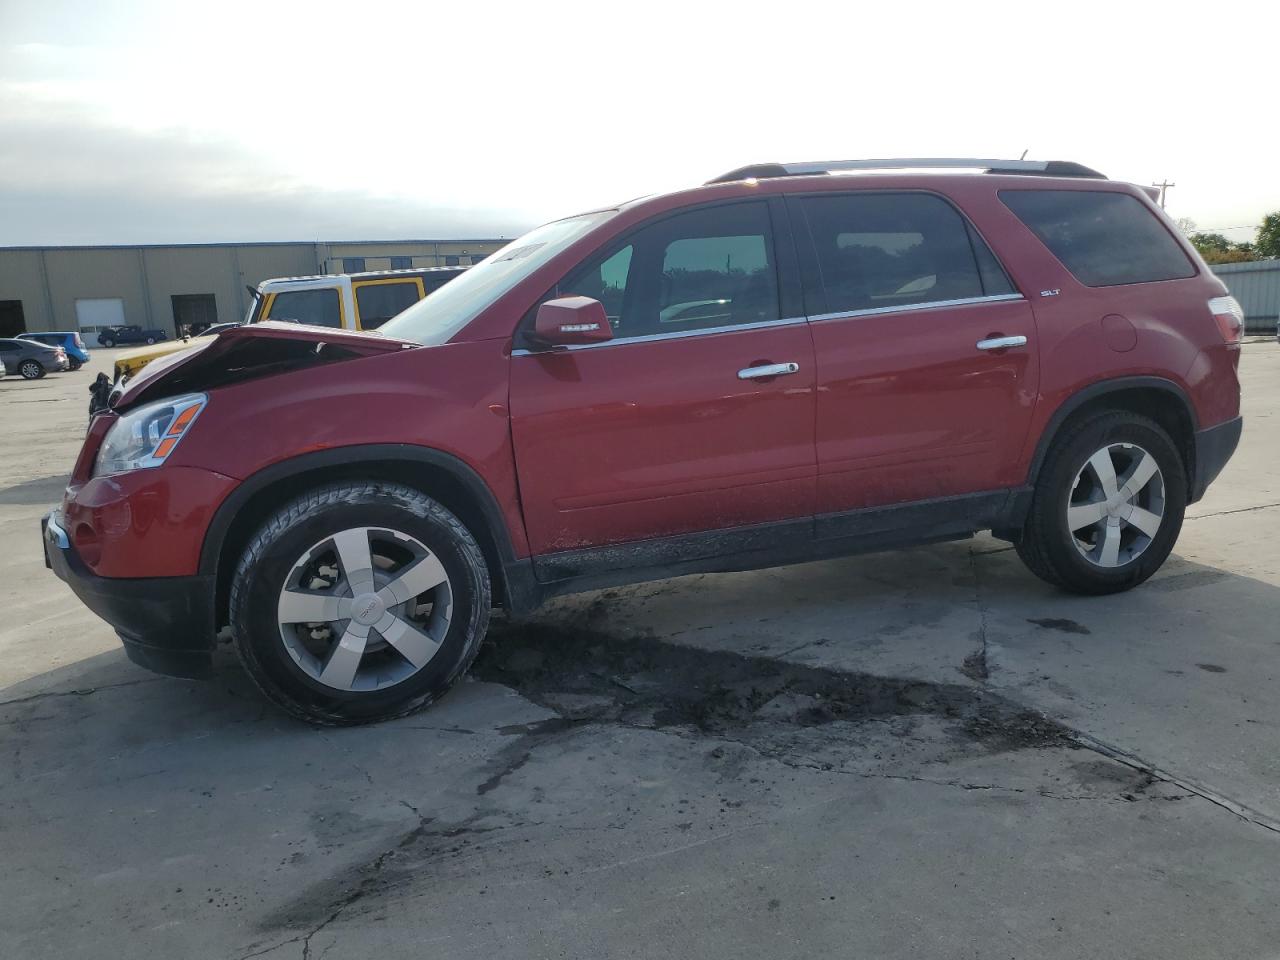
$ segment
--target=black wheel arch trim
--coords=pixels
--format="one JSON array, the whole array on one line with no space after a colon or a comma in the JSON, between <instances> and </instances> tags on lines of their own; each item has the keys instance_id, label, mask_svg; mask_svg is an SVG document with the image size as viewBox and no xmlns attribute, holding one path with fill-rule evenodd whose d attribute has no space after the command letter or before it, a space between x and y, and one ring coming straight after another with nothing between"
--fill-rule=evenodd
<instances>
[{"instance_id":1,"label":"black wheel arch trim","mask_svg":"<svg viewBox=\"0 0 1280 960\"><path fill-rule=\"evenodd\" d=\"M1054 411L1039 439L1027 474L1027 484L1034 485L1054 438L1070 416L1088 403L1110 394L1135 389L1155 389L1167 393L1177 401L1188 418L1193 434L1200 429L1194 406L1185 391L1174 381L1157 376L1126 376L1092 383L1073 394ZM1195 467L1189 463L1185 465L1190 473Z\"/></svg>"},{"instance_id":2,"label":"black wheel arch trim","mask_svg":"<svg viewBox=\"0 0 1280 960\"><path fill-rule=\"evenodd\" d=\"M258 493L279 482L336 466L349 466L354 463L393 462L429 466L446 471L472 495L481 512L497 550L499 565L505 567L516 559L505 517L494 494L478 473L458 457L437 449L413 444L366 444L336 447L301 455L267 466L243 480L217 508L206 530L199 561L199 574L216 576L226 538L238 514Z\"/></svg>"}]
</instances>

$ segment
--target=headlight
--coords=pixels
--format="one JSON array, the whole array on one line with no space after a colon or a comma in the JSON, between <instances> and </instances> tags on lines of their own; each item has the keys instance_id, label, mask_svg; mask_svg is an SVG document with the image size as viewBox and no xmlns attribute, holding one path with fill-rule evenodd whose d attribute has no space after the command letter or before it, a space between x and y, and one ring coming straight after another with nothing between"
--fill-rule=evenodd
<instances>
[{"instance_id":1,"label":"headlight","mask_svg":"<svg viewBox=\"0 0 1280 960\"><path fill-rule=\"evenodd\" d=\"M192 394L144 405L122 416L109 430L97 454L94 475L99 476L158 466L164 463L207 403L207 395Z\"/></svg>"}]
</instances>

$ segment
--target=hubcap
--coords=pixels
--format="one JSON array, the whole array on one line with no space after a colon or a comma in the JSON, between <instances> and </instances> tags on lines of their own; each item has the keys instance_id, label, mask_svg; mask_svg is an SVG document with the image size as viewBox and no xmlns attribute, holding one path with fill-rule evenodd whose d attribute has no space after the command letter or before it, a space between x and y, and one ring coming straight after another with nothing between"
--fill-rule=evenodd
<instances>
[{"instance_id":1,"label":"hubcap","mask_svg":"<svg viewBox=\"0 0 1280 960\"><path fill-rule=\"evenodd\" d=\"M415 538L386 528L358 527L344 530L315 544L294 563L278 599L278 619L281 638L292 659L309 676L326 686L345 691L372 691L400 683L422 670L437 653L447 633L452 612L452 592L448 576L436 555Z\"/></svg>"},{"instance_id":2,"label":"hubcap","mask_svg":"<svg viewBox=\"0 0 1280 960\"><path fill-rule=\"evenodd\" d=\"M1165 494L1162 474L1154 457L1136 444L1116 443L1097 450L1077 472L1066 506L1067 524L1077 548L1085 559L1099 567L1114 568L1132 562L1148 548L1162 525L1165 509Z\"/></svg>"}]
</instances>

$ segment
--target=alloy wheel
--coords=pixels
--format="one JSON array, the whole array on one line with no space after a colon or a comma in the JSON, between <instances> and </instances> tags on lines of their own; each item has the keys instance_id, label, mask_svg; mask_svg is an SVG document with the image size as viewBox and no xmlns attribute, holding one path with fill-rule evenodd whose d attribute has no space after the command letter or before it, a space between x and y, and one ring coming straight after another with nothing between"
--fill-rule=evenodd
<instances>
[{"instance_id":1,"label":"alloy wheel","mask_svg":"<svg viewBox=\"0 0 1280 960\"><path fill-rule=\"evenodd\" d=\"M35 379L39 378L41 371L40 365L34 361L29 360L22 363L20 367L20 372L23 377L27 379Z\"/></svg>"},{"instance_id":2,"label":"alloy wheel","mask_svg":"<svg viewBox=\"0 0 1280 960\"><path fill-rule=\"evenodd\" d=\"M277 615L281 637L292 659L310 678L332 689L357 692L377 690L402 682L422 670L438 652L449 629L453 603L450 580L438 557L415 537L386 528L358 527L341 531L312 546L292 566L278 600Z\"/></svg>"},{"instance_id":3,"label":"alloy wheel","mask_svg":"<svg viewBox=\"0 0 1280 960\"><path fill-rule=\"evenodd\" d=\"M1114 443L1103 447L1090 456L1075 477L1066 507L1067 524L1077 549L1086 560L1099 567L1117 568L1135 560L1148 548L1162 526L1165 512L1165 492L1163 476L1155 459L1149 452L1133 443Z\"/></svg>"}]
</instances>

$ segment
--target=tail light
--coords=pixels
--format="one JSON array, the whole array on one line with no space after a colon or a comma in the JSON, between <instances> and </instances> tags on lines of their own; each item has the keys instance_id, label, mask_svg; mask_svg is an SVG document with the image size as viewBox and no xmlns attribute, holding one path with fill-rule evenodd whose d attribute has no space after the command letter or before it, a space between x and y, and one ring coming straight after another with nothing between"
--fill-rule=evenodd
<instances>
[{"instance_id":1,"label":"tail light","mask_svg":"<svg viewBox=\"0 0 1280 960\"><path fill-rule=\"evenodd\" d=\"M84 349L84 344L80 334L77 333L73 335L74 339L74 345L78 348Z\"/></svg>"},{"instance_id":2,"label":"tail light","mask_svg":"<svg viewBox=\"0 0 1280 960\"><path fill-rule=\"evenodd\" d=\"M1208 306L1227 345L1239 345L1242 339L1244 328L1244 313L1238 301L1233 296L1224 296L1208 300Z\"/></svg>"}]
</instances>

